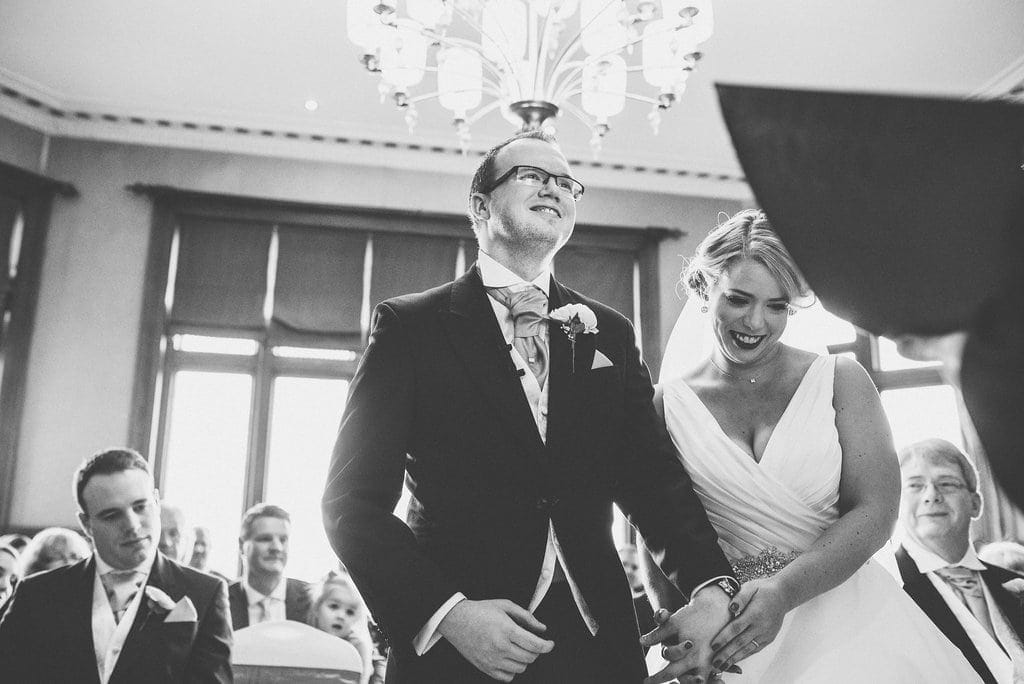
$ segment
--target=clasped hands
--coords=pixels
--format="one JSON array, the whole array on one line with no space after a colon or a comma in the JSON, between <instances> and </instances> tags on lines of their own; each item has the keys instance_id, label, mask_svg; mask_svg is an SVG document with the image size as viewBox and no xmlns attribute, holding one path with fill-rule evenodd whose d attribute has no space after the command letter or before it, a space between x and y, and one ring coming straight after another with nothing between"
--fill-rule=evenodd
<instances>
[{"instance_id":1,"label":"clasped hands","mask_svg":"<svg viewBox=\"0 0 1024 684\"><path fill-rule=\"evenodd\" d=\"M763 648L777 636L788 608L777 587L769 582L754 580L744 585L739 593L731 601L725 593L714 587L707 587L698 592L690 603L672 614L665 610L659 610L654 617L659 627L640 638L643 647L660 647L662 655L669 662L666 667L645 680L645 684L660 684L678 679L681 684L698 684L715 681L722 672L742 672L737 663Z\"/></svg>"}]
</instances>

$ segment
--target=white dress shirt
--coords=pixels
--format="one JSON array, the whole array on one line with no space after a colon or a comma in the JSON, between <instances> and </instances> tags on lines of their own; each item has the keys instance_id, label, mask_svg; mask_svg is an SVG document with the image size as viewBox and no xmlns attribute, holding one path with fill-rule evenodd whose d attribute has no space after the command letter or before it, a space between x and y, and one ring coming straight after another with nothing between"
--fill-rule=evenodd
<instances>
[{"instance_id":1,"label":"white dress shirt","mask_svg":"<svg viewBox=\"0 0 1024 684\"><path fill-rule=\"evenodd\" d=\"M143 575L140 588L128 605L120 621L116 621L101 577L116 570L94 552L95 568L94 586L92 606L92 633L98 673L101 684L107 684L123 649L126 639L138 612L156 555L155 544L148 558L133 570Z\"/></svg>"},{"instance_id":2,"label":"white dress shirt","mask_svg":"<svg viewBox=\"0 0 1024 684\"><path fill-rule=\"evenodd\" d=\"M972 546L968 545L967 552L961 560L955 563L948 562L907 535L902 535L900 541L920 571L926 574L965 631L967 635L999 684L1013 684L1013 664L1003 647L974 616L953 589L934 571L950 566L960 566L980 571L985 569ZM1012 627L1008 625L999 607L984 581L979 578L993 623L1001 621L1006 629L1003 633L1013 633Z\"/></svg>"},{"instance_id":3,"label":"white dress shirt","mask_svg":"<svg viewBox=\"0 0 1024 684\"><path fill-rule=\"evenodd\" d=\"M243 576L241 580L241 585L247 598L249 626L264 622L286 621L286 597L287 579L283 576L269 595L263 594L249 585L247 577Z\"/></svg>"}]
</instances>

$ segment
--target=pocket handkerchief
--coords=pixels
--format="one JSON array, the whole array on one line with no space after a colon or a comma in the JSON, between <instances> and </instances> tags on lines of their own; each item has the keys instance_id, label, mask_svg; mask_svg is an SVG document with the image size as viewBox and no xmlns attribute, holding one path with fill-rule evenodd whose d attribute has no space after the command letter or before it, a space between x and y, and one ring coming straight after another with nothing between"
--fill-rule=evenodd
<instances>
[{"instance_id":1,"label":"pocket handkerchief","mask_svg":"<svg viewBox=\"0 0 1024 684\"><path fill-rule=\"evenodd\" d=\"M198 618L197 612L193 603L188 596L184 596L177 603L164 619L164 623L185 622L196 622Z\"/></svg>"},{"instance_id":2,"label":"pocket handkerchief","mask_svg":"<svg viewBox=\"0 0 1024 684\"><path fill-rule=\"evenodd\" d=\"M594 370L607 367L611 367L614 365L608 357L598 350L595 350L595 352L591 369Z\"/></svg>"}]
</instances>

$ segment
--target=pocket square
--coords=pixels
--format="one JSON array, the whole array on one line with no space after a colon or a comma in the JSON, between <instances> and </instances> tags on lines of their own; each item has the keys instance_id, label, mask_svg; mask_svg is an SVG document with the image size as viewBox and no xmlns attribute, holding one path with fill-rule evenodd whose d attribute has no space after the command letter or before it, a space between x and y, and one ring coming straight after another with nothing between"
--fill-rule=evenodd
<instances>
[{"instance_id":1,"label":"pocket square","mask_svg":"<svg viewBox=\"0 0 1024 684\"><path fill-rule=\"evenodd\" d=\"M193 603L188 596L184 596L173 608L164 619L164 623L185 622L196 622L198 618L197 612Z\"/></svg>"},{"instance_id":2,"label":"pocket square","mask_svg":"<svg viewBox=\"0 0 1024 684\"><path fill-rule=\"evenodd\" d=\"M607 367L611 367L614 365L608 357L598 350L595 350L595 352L591 369L594 370Z\"/></svg>"}]
</instances>

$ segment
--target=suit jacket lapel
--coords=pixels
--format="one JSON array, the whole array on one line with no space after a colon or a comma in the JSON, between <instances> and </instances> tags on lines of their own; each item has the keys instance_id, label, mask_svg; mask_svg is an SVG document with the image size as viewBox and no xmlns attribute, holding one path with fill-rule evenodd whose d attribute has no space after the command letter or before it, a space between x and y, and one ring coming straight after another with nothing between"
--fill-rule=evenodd
<instances>
[{"instance_id":1,"label":"suit jacket lapel","mask_svg":"<svg viewBox=\"0 0 1024 684\"><path fill-rule=\"evenodd\" d=\"M559 437L561 430L572 424L571 418L578 409L579 404L573 392L575 378L590 372L596 346L595 334L581 334L576 337L575 348L557 321L550 321L548 334L550 358L549 367L549 402L547 444L550 452L558 452ZM578 303L578 299L569 290L552 278L549 294L550 311L571 303Z\"/></svg>"},{"instance_id":2,"label":"suit jacket lapel","mask_svg":"<svg viewBox=\"0 0 1024 684\"><path fill-rule=\"evenodd\" d=\"M481 393L497 415L533 456L539 457L543 449L543 444L515 369L476 267L452 284L449 309L443 312L445 325L453 348Z\"/></svg>"},{"instance_id":3,"label":"suit jacket lapel","mask_svg":"<svg viewBox=\"0 0 1024 684\"><path fill-rule=\"evenodd\" d=\"M91 672L95 676L90 679L97 682L99 678L92 624L92 615L95 575L95 559L91 558L80 563L69 603L72 613L69 617L68 623L74 631L73 637L70 642L76 650L73 656L80 664L81 672Z\"/></svg>"},{"instance_id":4,"label":"suit jacket lapel","mask_svg":"<svg viewBox=\"0 0 1024 684\"><path fill-rule=\"evenodd\" d=\"M896 551L897 564L907 592L948 639L963 652L965 657L987 683L994 680L984 661L962 626L926 574L920 572L918 567L902 545Z\"/></svg>"},{"instance_id":5,"label":"suit jacket lapel","mask_svg":"<svg viewBox=\"0 0 1024 684\"><path fill-rule=\"evenodd\" d=\"M248 604L248 600L241 582L234 582L229 587L229 606L234 630L241 629L249 626Z\"/></svg>"},{"instance_id":6,"label":"suit jacket lapel","mask_svg":"<svg viewBox=\"0 0 1024 684\"><path fill-rule=\"evenodd\" d=\"M156 654L151 651L154 642L150 637L154 629L163 617L151 610L149 598L143 593L136 615L124 644L123 649L111 677L112 683L123 672L135 672L138 659L153 658ZM176 602L185 594L184 589L180 587L176 577L163 555L158 552L147 582L146 587L154 587L161 590ZM157 644L162 652L173 651L173 644L161 643ZM145 586L141 591L145 592Z\"/></svg>"}]
</instances>

